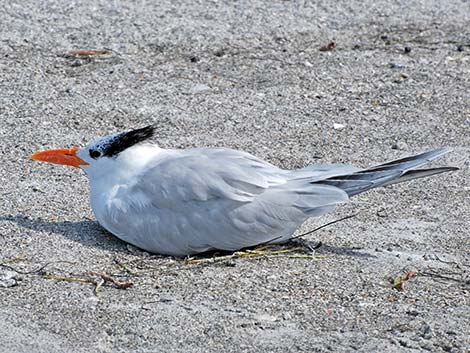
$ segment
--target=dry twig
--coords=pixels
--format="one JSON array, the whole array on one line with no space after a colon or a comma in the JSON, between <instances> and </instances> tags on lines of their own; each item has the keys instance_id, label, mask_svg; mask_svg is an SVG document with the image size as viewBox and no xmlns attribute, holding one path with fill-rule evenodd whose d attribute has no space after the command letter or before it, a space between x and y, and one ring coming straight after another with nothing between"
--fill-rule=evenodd
<instances>
[{"instance_id":1,"label":"dry twig","mask_svg":"<svg viewBox=\"0 0 470 353\"><path fill-rule=\"evenodd\" d=\"M302 234L293 237L290 239L297 239L313 233L319 230L336 223L352 218L357 216L358 215L357 213L355 214L349 215L336 220L330 222L320 226L312 230Z\"/></svg>"},{"instance_id":2,"label":"dry twig","mask_svg":"<svg viewBox=\"0 0 470 353\"><path fill-rule=\"evenodd\" d=\"M394 279L393 288L394 288L399 291L403 291L404 290L403 286L404 282L408 281L411 278L416 275L417 275L417 272L415 271L411 271L402 276L398 276Z\"/></svg>"},{"instance_id":3,"label":"dry twig","mask_svg":"<svg viewBox=\"0 0 470 353\"><path fill-rule=\"evenodd\" d=\"M71 264L75 264L74 262L66 261L53 261L45 264L34 270L28 271L22 271L15 268L5 263L0 263L0 266L6 268L19 274L23 274L24 275L41 273L47 267L52 264L64 263ZM11 262L22 261L14 259L14 261L11 260L7 262Z\"/></svg>"},{"instance_id":4,"label":"dry twig","mask_svg":"<svg viewBox=\"0 0 470 353\"><path fill-rule=\"evenodd\" d=\"M248 249L248 250L234 252L233 254L223 256L219 256L210 258L198 258L190 257L185 260L185 264L202 264L223 262L229 260L240 258L253 258L277 256L283 256L290 253L297 251L303 250L303 247L298 247L273 251L266 251L266 249L276 246L271 244L272 245L265 245L252 250ZM292 258L312 259L321 258L321 257L310 255L297 255L287 255L287 257Z\"/></svg>"},{"instance_id":5,"label":"dry twig","mask_svg":"<svg viewBox=\"0 0 470 353\"><path fill-rule=\"evenodd\" d=\"M73 50L69 52L71 55L80 56L93 56L102 55L110 53L110 50Z\"/></svg>"}]
</instances>

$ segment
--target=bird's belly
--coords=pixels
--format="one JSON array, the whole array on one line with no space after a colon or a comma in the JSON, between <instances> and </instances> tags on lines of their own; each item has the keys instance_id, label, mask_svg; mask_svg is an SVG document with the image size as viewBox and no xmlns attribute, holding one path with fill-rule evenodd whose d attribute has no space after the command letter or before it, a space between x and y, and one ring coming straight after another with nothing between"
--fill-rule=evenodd
<instances>
[{"instance_id":1,"label":"bird's belly","mask_svg":"<svg viewBox=\"0 0 470 353\"><path fill-rule=\"evenodd\" d=\"M109 202L103 207L103 203L98 203L93 209L98 222L106 229L119 238L149 252L177 256L185 256L215 249L228 250L235 250L287 237L294 232L298 224L294 222L271 223L259 219L259 217L249 209L245 211L241 208L232 209L218 204L214 206L211 202L183 205L179 209L159 208L149 205L134 205L125 203L121 201Z\"/></svg>"}]
</instances>

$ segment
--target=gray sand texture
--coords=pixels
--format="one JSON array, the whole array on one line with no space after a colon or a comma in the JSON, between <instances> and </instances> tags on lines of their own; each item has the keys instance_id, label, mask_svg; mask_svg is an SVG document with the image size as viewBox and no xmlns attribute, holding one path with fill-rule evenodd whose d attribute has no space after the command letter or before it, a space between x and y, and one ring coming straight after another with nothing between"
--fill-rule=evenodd
<instances>
[{"instance_id":1,"label":"gray sand texture","mask_svg":"<svg viewBox=\"0 0 470 353\"><path fill-rule=\"evenodd\" d=\"M470 180L470 1L456 1L256 1L32 1L4 1L0 13L0 352L18 353L99 352L470 352ZM195 262L145 253L115 238L97 225L89 205L88 182L81 170L30 161L29 155L43 149L81 146L97 137L153 123L158 127L155 142L166 148L221 146L245 150L284 168L298 168L314 163L350 163L364 167L446 145L453 151L432 165L459 166L459 171L374 190L356 197L327 216L308 221L299 231L305 232L330 221L352 214L358 215L306 236L307 246L322 241L318 248L307 252L303 243L286 245L259 256L226 257L217 262L212 255ZM75 50L105 50L93 55ZM102 273L117 281L104 280Z\"/></svg>"}]
</instances>

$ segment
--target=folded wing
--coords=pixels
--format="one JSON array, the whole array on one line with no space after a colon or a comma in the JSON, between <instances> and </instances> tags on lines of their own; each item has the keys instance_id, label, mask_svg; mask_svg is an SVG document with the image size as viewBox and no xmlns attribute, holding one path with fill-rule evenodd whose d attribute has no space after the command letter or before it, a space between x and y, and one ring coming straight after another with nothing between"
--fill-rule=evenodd
<instances>
[{"instance_id":1,"label":"folded wing","mask_svg":"<svg viewBox=\"0 0 470 353\"><path fill-rule=\"evenodd\" d=\"M310 183L313 173L317 175L322 172L305 170L300 174L282 170L247 153L226 149L196 149L192 150L179 151L165 159L158 160L140 176L130 190L132 194L140 193L146 195L149 201L146 205L136 205L136 210L141 216L142 224L139 229L145 233L139 242L152 239L152 251L162 252L162 248L170 248L175 244L185 244L172 250L174 255L200 252L212 249L234 250L262 243L287 239L303 221L310 217L328 212L337 204L348 199L347 194L339 188L327 185L314 185Z\"/></svg>"}]
</instances>

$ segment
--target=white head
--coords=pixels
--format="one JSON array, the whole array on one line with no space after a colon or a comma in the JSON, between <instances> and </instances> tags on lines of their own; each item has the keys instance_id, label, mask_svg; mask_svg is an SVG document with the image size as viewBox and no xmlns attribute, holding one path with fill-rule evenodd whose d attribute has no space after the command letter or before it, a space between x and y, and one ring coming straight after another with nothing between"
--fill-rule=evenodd
<instances>
[{"instance_id":1,"label":"white head","mask_svg":"<svg viewBox=\"0 0 470 353\"><path fill-rule=\"evenodd\" d=\"M83 169L88 175L105 173L109 171L112 165L116 165L116 161L120 162L124 155L129 154L131 147L148 140L153 137L155 130L154 126L151 125L143 128L120 133L103 137L92 142L86 146L81 148L72 148L49 150L35 153L31 157L31 159L50 163L61 164Z\"/></svg>"}]
</instances>

